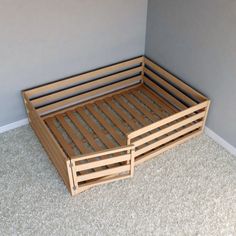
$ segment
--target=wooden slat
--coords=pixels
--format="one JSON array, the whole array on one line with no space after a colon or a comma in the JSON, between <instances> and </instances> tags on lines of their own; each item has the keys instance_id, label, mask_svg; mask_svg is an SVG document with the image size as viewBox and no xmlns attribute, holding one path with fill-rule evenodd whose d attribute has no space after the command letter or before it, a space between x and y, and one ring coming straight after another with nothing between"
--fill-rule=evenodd
<instances>
[{"instance_id":1,"label":"wooden slat","mask_svg":"<svg viewBox=\"0 0 236 236\"><path fill-rule=\"evenodd\" d=\"M132 117L133 115L134 119L135 119L143 126L150 124L151 123L146 120L145 119L142 115L141 113L141 115L126 102L122 99L121 95L115 95L117 96L113 96L113 97L119 105L125 109L131 116Z\"/></svg>"},{"instance_id":2,"label":"wooden slat","mask_svg":"<svg viewBox=\"0 0 236 236\"><path fill-rule=\"evenodd\" d=\"M188 94L189 94L194 98L202 102L207 100L208 99L197 91L192 88L188 85L165 70L156 64L151 61L147 58L144 59L145 63L146 64L170 81L178 86L184 91Z\"/></svg>"},{"instance_id":3,"label":"wooden slat","mask_svg":"<svg viewBox=\"0 0 236 236\"><path fill-rule=\"evenodd\" d=\"M108 85L104 87L79 95L50 104L37 109L37 112L41 115L45 115L52 112L66 108L66 107L81 103L98 97L103 95L108 94L126 87L131 86L138 83L142 80L142 76L138 76L122 81L121 81L111 85Z\"/></svg>"},{"instance_id":4,"label":"wooden slat","mask_svg":"<svg viewBox=\"0 0 236 236\"><path fill-rule=\"evenodd\" d=\"M38 95L45 94L52 91L73 85L79 83L85 82L89 79L97 78L98 77L113 73L120 70L140 64L143 60L143 56L138 58L132 59L128 61L119 63L111 66L96 70L76 76L63 80L48 84L49 85L43 85L37 88L32 89L27 91L25 91L25 93L29 98L34 97Z\"/></svg>"},{"instance_id":5,"label":"wooden slat","mask_svg":"<svg viewBox=\"0 0 236 236\"><path fill-rule=\"evenodd\" d=\"M56 117L57 119L60 123L67 133L67 134L72 140L81 153L83 154L88 153L86 154L93 152L87 148L86 147L77 136L73 129L70 126L65 120L63 115L61 114L62 115L57 115ZM97 171L101 169L93 169L93 171Z\"/></svg>"},{"instance_id":6,"label":"wooden slat","mask_svg":"<svg viewBox=\"0 0 236 236\"><path fill-rule=\"evenodd\" d=\"M136 157L135 162L135 166L136 166L155 157L156 157L162 153L183 143L201 134L201 131L197 130L192 132L191 133L179 138L168 143L167 144L160 147L154 150L140 156Z\"/></svg>"},{"instance_id":7,"label":"wooden slat","mask_svg":"<svg viewBox=\"0 0 236 236\"><path fill-rule=\"evenodd\" d=\"M72 157L71 159L76 162L77 161L87 160L92 159L99 156L104 156L117 153L126 152L134 149L134 146L132 145L127 145L129 146L117 147L105 150L99 151L89 154L84 155L77 157Z\"/></svg>"},{"instance_id":8,"label":"wooden slat","mask_svg":"<svg viewBox=\"0 0 236 236\"><path fill-rule=\"evenodd\" d=\"M187 96L179 90L163 79L156 74L152 72L152 71L147 68L144 68L144 72L154 80L160 84L168 90L175 96L179 99L180 99L186 103L191 106L194 105L198 104L197 103L189 97Z\"/></svg>"},{"instance_id":9,"label":"wooden slat","mask_svg":"<svg viewBox=\"0 0 236 236\"><path fill-rule=\"evenodd\" d=\"M130 154L125 154L127 155L122 155L117 157L113 157L105 159L94 161L93 161L89 163L76 165L75 168L76 171L82 171L95 168L104 166L117 163L124 162L130 160L131 160L131 158Z\"/></svg>"},{"instance_id":10,"label":"wooden slat","mask_svg":"<svg viewBox=\"0 0 236 236\"><path fill-rule=\"evenodd\" d=\"M155 83L150 80L150 79L145 76L144 77L144 83L146 84L153 89L159 94L163 97L171 104L178 108L179 110L183 110L189 107L187 107L187 106L182 103L169 93L160 87Z\"/></svg>"},{"instance_id":11,"label":"wooden slat","mask_svg":"<svg viewBox=\"0 0 236 236\"><path fill-rule=\"evenodd\" d=\"M92 173L83 175L77 176L76 181L78 182L82 182L84 181L93 179L101 177L110 175L117 174L131 170L130 169L130 165L124 165L126 166L121 166L112 168L105 170Z\"/></svg>"},{"instance_id":12,"label":"wooden slat","mask_svg":"<svg viewBox=\"0 0 236 236\"><path fill-rule=\"evenodd\" d=\"M106 101L109 105L118 115L119 116L134 130L138 129L139 127L134 121L127 117L127 115L119 108L117 106L111 98L107 98L109 99L106 99Z\"/></svg>"},{"instance_id":13,"label":"wooden slat","mask_svg":"<svg viewBox=\"0 0 236 236\"><path fill-rule=\"evenodd\" d=\"M72 145L69 145L60 132L59 132L54 123L55 121L55 119L54 118L50 118L44 121L46 122L46 123L50 129L53 134L56 138L59 143L67 154L69 156L74 156L75 154L71 146Z\"/></svg>"},{"instance_id":14,"label":"wooden slat","mask_svg":"<svg viewBox=\"0 0 236 236\"><path fill-rule=\"evenodd\" d=\"M99 121L102 126L111 134L118 144L122 146L125 145L124 139L123 141L120 136L115 129L115 128L112 127L101 115L101 114L94 109L93 105L89 104L91 105L87 105L86 108L93 114L97 121Z\"/></svg>"},{"instance_id":15,"label":"wooden slat","mask_svg":"<svg viewBox=\"0 0 236 236\"><path fill-rule=\"evenodd\" d=\"M122 133L127 134L129 131L129 129L114 116L104 104L104 102L100 101L98 101L94 103L99 107L99 108L112 122Z\"/></svg>"},{"instance_id":16,"label":"wooden slat","mask_svg":"<svg viewBox=\"0 0 236 236\"><path fill-rule=\"evenodd\" d=\"M77 136L73 129L71 127L65 120L63 115L61 114L62 115L57 115L56 117L58 121L59 121L61 125L65 130L67 134L71 139L82 154L85 153L90 153L91 151L84 146L81 141Z\"/></svg>"},{"instance_id":17,"label":"wooden slat","mask_svg":"<svg viewBox=\"0 0 236 236\"><path fill-rule=\"evenodd\" d=\"M162 136L171 132L172 131L182 127L193 122L194 121L204 118L205 114L205 111L202 112L197 114L191 117L187 118L164 129L158 131L153 134L146 137L137 141L133 142L132 144L136 146L136 147L144 144L150 141Z\"/></svg>"},{"instance_id":18,"label":"wooden slat","mask_svg":"<svg viewBox=\"0 0 236 236\"><path fill-rule=\"evenodd\" d=\"M154 115L144 106L143 106L136 101L132 96L129 95L131 94L125 93L123 94L122 94L127 100L141 112L150 120L155 122L156 121L158 120L155 115Z\"/></svg>"},{"instance_id":19,"label":"wooden slat","mask_svg":"<svg viewBox=\"0 0 236 236\"><path fill-rule=\"evenodd\" d=\"M95 151L99 151L103 149L97 144L92 136L88 131L87 129L82 126L74 114L70 111L69 111L66 113L69 118L70 118L73 123L79 130L87 141L94 149Z\"/></svg>"},{"instance_id":20,"label":"wooden slat","mask_svg":"<svg viewBox=\"0 0 236 236\"><path fill-rule=\"evenodd\" d=\"M156 106L150 101L141 93L138 93L132 92L132 96L133 95L149 108L150 110L161 118L163 118L167 116L167 115L163 113L161 109Z\"/></svg>"},{"instance_id":21,"label":"wooden slat","mask_svg":"<svg viewBox=\"0 0 236 236\"><path fill-rule=\"evenodd\" d=\"M119 94L129 90L137 88L143 85L140 83L134 85L126 87L108 94L102 95L98 97L100 98L96 98L89 100L88 100L79 104L70 106L65 108L62 110L55 111L50 113L46 115L41 116L43 120L44 120L50 117L55 117L53 116L63 113L61 112L66 113L68 111L70 111L76 109L77 107L81 107L85 105L92 104L93 104L97 101L99 101L108 97L110 97L116 94Z\"/></svg>"},{"instance_id":22,"label":"wooden slat","mask_svg":"<svg viewBox=\"0 0 236 236\"><path fill-rule=\"evenodd\" d=\"M113 143L106 137L104 133L101 129L90 117L91 116L88 116L82 108L78 108L76 109L80 115L83 119L96 134L99 138L105 145L106 146L108 147L106 148L111 148L115 147L114 143Z\"/></svg>"},{"instance_id":23,"label":"wooden slat","mask_svg":"<svg viewBox=\"0 0 236 236\"><path fill-rule=\"evenodd\" d=\"M182 129L182 130L175 133L166 137L166 138L161 139L161 140L149 145L144 147L145 148L140 149L135 152L135 157L140 155L151 150L155 148L171 141L177 138L190 132L199 128L203 125L203 122L201 121L189 127Z\"/></svg>"},{"instance_id":24,"label":"wooden slat","mask_svg":"<svg viewBox=\"0 0 236 236\"><path fill-rule=\"evenodd\" d=\"M116 81L119 79L131 76L141 72L142 67L141 66L136 68L125 71L109 76L93 81L83 84L57 92L32 100L32 104L36 107L39 106L55 101L59 100L63 98L68 97L79 92L83 92L84 91L89 90L103 86Z\"/></svg>"},{"instance_id":25,"label":"wooden slat","mask_svg":"<svg viewBox=\"0 0 236 236\"><path fill-rule=\"evenodd\" d=\"M158 105L171 114L173 114L177 112L179 112L179 110L175 107L173 106L169 103L156 93L148 87L144 85L141 90L144 94L152 100L156 102L157 104L158 102Z\"/></svg>"},{"instance_id":26,"label":"wooden slat","mask_svg":"<svg viewBox=\"0 0 236 236\"><path fill-rule=\"evenodd\" d=\"M131 177L130 174L125 174L127 175L118 175L119 177L116 176L114 177L109 176L109 178L102 178L98 180L95 180L90 183L91 182L87 183L87 182L83 184L79 184L79 188L77 192L77 194L87 190L91 188L92 187L98 186L102 184L105 184L120 180L123 180Z\"/></svg>"},{"instance_id":27,"label":"wooden slat","mask_svg":"<svg viewBox=\"0 0 236 236\"><path fill-rule=\"evenodd\" d=\"M177 113L175 114L165 118L152 124L138 130L134 131L129 134L128 133L128 138L132 139L144 133L146 133L153 130L154 129L156 129L171 122L188 115L202 109L206 108L208 104L208 102L203 102L199 104L185 110Z\"/></svg>"}]
</instances>

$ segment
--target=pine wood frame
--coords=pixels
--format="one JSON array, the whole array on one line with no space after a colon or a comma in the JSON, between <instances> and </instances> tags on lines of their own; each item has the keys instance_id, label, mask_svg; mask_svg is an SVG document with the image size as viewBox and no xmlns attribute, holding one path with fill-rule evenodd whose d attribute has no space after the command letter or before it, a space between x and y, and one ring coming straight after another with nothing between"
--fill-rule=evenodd
<instances>
[{"instance_id":1,"label":"pine wood frame","mask_svg":"<svg viewBox=\"0 0 236 236\"><path fill-rule=\"evenodd\" d=\"M75 195L94 186L101 184L132 177L134 173L134 166L154 157L163 152L203 132L210 104L209 100L203 95L146 57L142 56L61 80L22 91L26 109L30 123L35 132L66 185L72 195Z\"/></svg>"}]
</instances>

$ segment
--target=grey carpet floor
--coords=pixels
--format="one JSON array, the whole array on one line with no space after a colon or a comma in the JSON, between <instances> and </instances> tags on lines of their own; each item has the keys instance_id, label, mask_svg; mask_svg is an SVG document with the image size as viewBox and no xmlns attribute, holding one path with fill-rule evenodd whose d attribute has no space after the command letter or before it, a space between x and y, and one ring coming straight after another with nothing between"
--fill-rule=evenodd
<instances>
[{"instance_id":1,"label":"grey carpet floor","mask_svg":"<svg viewBox=\"0 0 236 236\"><path fill-rule=\"evenodd\" d=\"M120 235L220 235L236 235L236 159L205 135L196 138L147 162L136 168L134 179L125 180L93 188L75 197L71 197L40 144L30 128L26 126L0 135L0 235L109 235L113 236Z\"/></svg>"}]
</instances>

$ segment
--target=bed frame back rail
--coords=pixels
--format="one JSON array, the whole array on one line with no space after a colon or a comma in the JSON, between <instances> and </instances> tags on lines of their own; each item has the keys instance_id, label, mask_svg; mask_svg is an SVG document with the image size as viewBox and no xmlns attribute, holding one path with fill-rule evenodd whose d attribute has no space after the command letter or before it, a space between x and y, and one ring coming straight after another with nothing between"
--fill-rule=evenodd
<instances>
[{"instance_id":1,"label":"bed frame back rail","mask_svg":"<svg viewBox=\"0 0 236 236\"><path fill-rule=\"evenodd\" d=\"M144 60L144 56L141 56L136 58L125 61L108 66L88 72L82 73L78 75L70 77L60 80L56 81L33 88L25 90L25 94L29 99L33 99L42 96L49 94L81 84L93 80L111 75L122 71L131 69L135 67L141 66Z\"/></svg>"},{"instance_id":2,"label":"bed frame back rail","mask_svg":"<svg viewBox=\"0 0 236 236\"><path fill-rule=\"evenodd\" d=\"M27 97L32 105L36 110L40 116L48 114L65 108L71 106L84 102L89 100L121 89L127 87L137 84L141 82L143 77L142 76L144 61L144 57L142 56L137 58L126 61L76 76L62 80L58 81L52 83L28 90L24 91L25 96Z\"/></svg>"}]
</instances>

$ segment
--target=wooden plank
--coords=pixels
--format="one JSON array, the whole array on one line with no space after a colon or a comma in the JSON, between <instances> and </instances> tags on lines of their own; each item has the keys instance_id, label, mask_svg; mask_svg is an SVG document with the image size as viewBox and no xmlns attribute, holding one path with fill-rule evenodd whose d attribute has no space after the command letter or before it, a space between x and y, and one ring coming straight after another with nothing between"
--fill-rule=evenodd
<instances>
[{"instance_id":1,"label":"wooden plank","mask_svg":"<svg viewBox=\"0 0 236 236\"><path fill-rule=\"evenodd\" d=\"M135 120L136 120L143 126L150 124L151 123L146 120L145 119L142 115L142 112L141 115L127 103L122 99L121 95L116 95L114 96L113 97L119 105L125 109L130 115L131 117L133 116Z\"/></svg>"},{"instance_id":2,"label":"wooden plank","mask_svg":"<svg viewBox=\"0 0 236 236\"><path fill-rule=\"evenodd\" d=\"M55 121L55 119L54 118L50 118L44 121L46 122L46 123L50 129L53 134L54 135L61 146L67 154L70 157L75 155L75 154L71 146L72 145L69 145L62 135L56 127L54 123Z\"/></svg>"},{"instance_id":3,"label":"wooden plank","mask_svg":"<svg viewBox=\"0 0 236 236\"><path fill-rule=\"evenodd\" d=\"M131 86L140 82L142 78L141 76L137 76L123 81L118 82L114 84L103 87L86 93L69 98L47 105L37 109L37 112L41 115L45 115L49 113L63 109L67 107L87 101L98 97L107 94L111 93L115 91L120 90L129 86Z\"/></svg>"},{"instance_id":4,"label":"wooden plank","mask_svg":"<svg viewBox=\"0 0 236 236\"><path fill-rule=\"evenodd\" d=\"M197 103L189 97L187 96L183 93L168 82L161 78L161 77L154 73L150 70L148 68L144 68L144 72L154 80L160 84L166 89L170 91L173 95L179 99L180 99L189 105L189 106L196 105Z\"/></svg>"},{"instance_id":5,"label":"wooden plank","mask_svg":"<svg viewBox=\"0 0 236 236\"><path fill-rule=\"evenodd\" d=\"M144 133L146 133L153 130L154 129L156 129L171 122L188 115L202 109L206 108L208 104L208 102L203 102L199 104L185 110L177 113L168 117L165 118L152 124L138 130L134 131L129 134L128 133L128 138L131 139L132 139Z\"/></svg>"},{"instance_id":6,"label":"wooden plank","mask_svg":"<svg viewBox=\"0 0 236 236\"><path fill-rule=\"evenodd\" d=\"M107 85L118 80L118 79L130 77L140 72L141 72L142 67L141 66L136 68L125 71L109 76L93 81L89 82L70 88L57 92L32 100L32 104L36 107L39 106L56 101L70 96L79 92L83 92L84 91L89 90L103 86Z\"/></svg>"},{"instance_id":7,"label":"wooden plank","mask_svg":"<svg viewBox=\"0 0 236 236\"><path fill-rule=\"evenodd\" d=\"M84 137L91 146L93 147L95 151L101 151L102 149L103 148L99 146L96 142L92 136L85 127L82 126L76 117L72 112L73 111L69 111L66 113L69 118L70 118L73 123L79 130Z\"/></svg>"},{"instance_id":8,"label":"wooden plank","mask_svg":"<svg viewBox=\"0 0 236 236\"><path fill-rule=\"evenodd\" d=\"M127 134L129 131L129 129L114 116L105 105L104 102L100 101L98 101L94 103L99 107L99 108L112 122L122 133Z\"/></svg>"},{"instance_id":9,"label":"wooden plank","mask_svg":"<svg viewBox=\"0 0 236 236\"><path fill-rule=\"evenodd\" d=\"M129 93L126 93L122 94L127 100L141 112L150 120L155 122L156 121L158 120L155 115L154 115L144 106L143 106L140 104L131 96L130 95Z\"/></svg>"},{"instance_id":10,"label":"wooden plank","mask_svg":"<svg viewBox=\"0 0 236 236\"><path fill-rule=\"evenodd\" d=\"M111 98L107 98L109 99L106 99L107 104L109 104L109 105L118 115L119 116L134 130L138 129L139 127L134 121L127 117L127 115L119 108L117 106Z\"/></svg>"},{"instance_id":11,"label":"wooden plank","mask_svg":"<svg viewBox=\"0 0 236 236\"><path fill-rule=\"evenodd\" d=\"M57 115L56 117L60 123L67 133L67 134L71 139L82 154L88 153L87 154L92 152L92 151L85 147L87 146L83 145L82 141L79 139L74 131L66 121L65 122L64 115L60 114L62 115ZM93 169L93 171L96 171L101 169ZM73 174L76 175L76 173Z\"/></svg>"},{"instance_id":12,"label":"wooden plank","mask_svg":"<svg viewBox=\"0 0 236 236\"><path fill-rule=\"evenodd\" d=\"M87 190L91 188L92 187L99 186L97 185L105 184L120 180L123 180L131 177L130 174L125 174L127 175L118 175L115 177L103 178L98 180L94 180L91 184L91 182L83 184L79 184L79 188L77 192L76 192L77 194ZM117 177L118 176L120 177Z\"/></svg>"},{"instance_id":13,"label":"wooden plank","mask_svg":"<svg viewBox=\"0 0 236 236\"><path fill-rule=\"evenodd\" d=\"M41 116L41 117L43 120L48 118L51 117L55 117L53 116L60 114L68 112L66 111L71 111L78 107L81 107L85 105L92 104L93 104L98 101L102 101L104 99L108 97L111 97L116 94L120 94L126 91L133 89L137 88L143 85L140 82L139 84L135 84L135 85L124 88L121 89L108 94L102 95L98 98L95 98L84 102L80 104L74 105L68 107L58 111L52 112L49 114Z\"/></svg>"},{"instance_id":14,"label":"wooden plank","mask_svg":"<svg viewBox=\"0 0 236 236\"><path fill-rule=\"evenodd\" d=\"M203 123L202 121L201 121L189 127L185 128L180 131L177 132L162 139L161 140L149 145L144 147L145 148L140 149L135 152L135 157L143 154L144 153L149 151L155 148L171 141L179 137L188 133L201 127Z\"/></svg>"},{"instance_id":15,"label":"wooden plank","mask_svg":"<svg viewBox=\"0 0 236 236\"><path fill-rule=\"evenodd\" d=\"M82 171L95 168L104 166L112 164L114 164L126 161L131 160L131 158L130 154L125 154L127 155L122 155L117 157L113 157L105 159L93 161L85 164L80 164L75 166L75 170L78 171Z\"/></svg>"},{"instance_id":16,"label":"wooden plank","mask_svg":"<svg viewBox=\"0 0 236 236\"><path fill-rule=\"evenodd\" d=\"M97 121L99 121L100 124L111 134L118 144L122 146L125 145L124 139L123 141L120 136L115 129L115 128L112 127L101 115L101 114L94 109L93 105L89 104L91 105L87 105L86 108L93 114Z\"/></svg>"},{"instance_id":17,"label":"wooden plank","mask_svg":"<svg viewBox=\"0 0 236 236\"><path fill-rule=\"evenodd\" d=\"M132 144L136 146L136 147L144 144L148 142L164 135L170 133L170 132L182 127L195 121L201 119L205 116L205 111L202 112L197 114L191 117L185 119L166 128L156 132L155 133L148 136L142 139L136 141L132 143Z\"/></svg>"},{"instance_id":18,"label":"wooden plank","mask_svg":"<svg viewBox=\"0 0 236 236\"><path fill-rule=\"evenodd\" d=\"M144 94L152 100L156 101L156 104L157 102L159 106L163 108L163 110L165 110L171 114L173 114L179 112L179 110L175 107L169 103L156 93L148 87L144 85L141 90Z\"/></svg>"},{"instance_id":19,"label":"wooden plank","mask_svg":"<svg viewBox=\"0 0 236 236\"><path fill-rule=\"evenodd\" d=\"M59 121L61 125L65 130L67 134L71 139L82 154L85 153L90 153L91 151L84 146L81 141L77 136L73 129L71 127L65 120L63 115L61 114L62 115L58 115L57 114L56 119Z\"/></svg>"},{"instance_id":20,"label":"wooden plank","mask_svg":"<svg viewBox=\"0 0 236 236\"><path fill-rule=\"evenodd\" d=\"M104 156L117 153L126 152L134 149L134 146L132 145L127 145L129 146L117 147L105 150L95 152L90 154L84 155L77 157L72 157L71 159L76 162L77 161L87 160L92 159L99 156Z\"/></svg>"},{"instance_id":21,"label":"wooden plank","mask_svg":"<svg viewBox=\"0 0 236 236\"><path fill-rule=\"evenodd\" d=\"M54 82L47 85L43 85L39 87L25 91L25 94L30 98L35 97L42 94L45 94L52 91L70 86L78 83L82 83L88 81L86 80L96 78L98 77L113 73L120 70L140 64L143 60L143 56L138 58L132 59L125 62L123 62L110 66L95 70L91 72L84 73L80 75L59 81Z\"/></svg>"},{"instance_id":22,"label":"wooden plank","mask_svg":"<svg viewBox=\"0 0 236 236\"><path fill-rule=\"evenodd\" d=\"M114 143L113 143L105 136L103 131L101 129L90 117L90 116L87 115L82 108L78 108L76 109L80 115L83 119L96 134L105 146L107 146L107 148L111 148L115 147Z\"/></svg>"},{"instance_id":23,"label":"wooden plank","mask_svg":"<svg viewBox=\"0 0 236 236\"><path fill-rule=\"evenodd\" d=\"M142 103L146 105L150 110L161 118L165 118L167 115L164 113L163 112L161 109L156 106L145 97L142 93L138 93L132 92L133 97L134 96L141 101L142 101Z\"/></svg>"},{"instance_id":24,"label":"wooden plank","mask_svg":"<svg viewBox=\"0 0 236 236\"><path fill-rule=\"evenodd\" d=\"M150 79L145 76L144 77L144 83L146 84L153 89L159 94L166 99L169 103L173 105L180 110L184 110L184 109L188 108L188 107L178 100L173 96L169 93L160 87L155 83L150 80Z\"/></svg>"},{"instance_id":25,"label":"wooden plank","mask_svg":"<svg viewBox=\"0 0 236 236\"><path fill-rule=\"evenodd\" d=\"M185 83L168 72L147 58L144 59L146 65L150 66L150 67L163 76L167 79L181 88L185 93L189 94L194 98L201 102L206 101L207 98L197 91Z\"/></svg>"},{"instance_id":26,"label":"wooden plank","mask_svg":"<svg viewBox=\"0 0 236 236\"><path fill-rule=\"evenodd\" d=\"M154 150L140 156L136 157L135 162L135 166L142 164L142 163L151 159L155 157L156 157L162 153L179 145L186 142L187 141L195 137L200 135L201 133L201 131L197 130L193 132L177 139L170 142L165 145L158 148Z\"/></svg>"},{"instance_id":27,"label":"wooden plank","mask_svg":"<svg viewBox=\"0 0 236 236\"><path fill-rule=\"evenodd\" d=\"M126 166L121 166L112 168L105 170L92 173L83 175L77 176L76 180L77 182L81 182L89 180L94 179L101 177L107 176L109 175L118 174L123 172L130 171L130 165L124 165Z\"/></svg>"}]
</instances>

